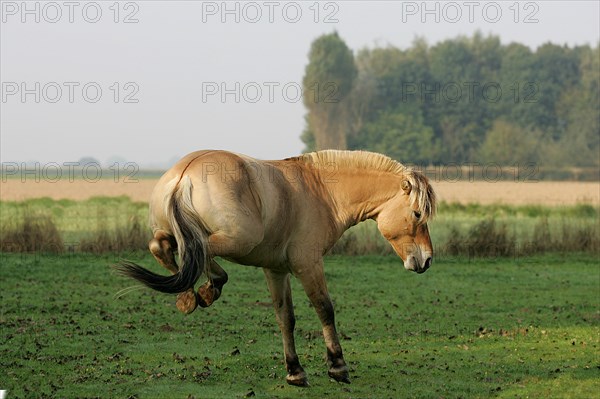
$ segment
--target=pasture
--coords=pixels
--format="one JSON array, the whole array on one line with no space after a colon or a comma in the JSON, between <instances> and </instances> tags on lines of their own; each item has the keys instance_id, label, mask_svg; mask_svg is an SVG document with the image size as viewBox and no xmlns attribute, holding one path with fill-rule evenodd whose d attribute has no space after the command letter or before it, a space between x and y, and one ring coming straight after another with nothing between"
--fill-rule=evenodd
<instances>
[{"instance_id":1,"label":"pasture","mask_svg":"<svg viewBox=\"0 0 600 399\"><path fill-rule=\"evenodd\" d=\"M261 270L222 262L230 277L223 296L213 306L186 316L176 310L174 297L143 289L115 298L118 291L132 284L114 274L108 266L119 259L114 255L68 254L58 255L2 254L2 301L0 358L3 364L0 387L9 390L9 398L31 397L236 398L330 397L334 398L475 397L591 397L600 387L598 294L600 277L596 255L576 254L493 260L449 258L437 259L430 271L420 276L404 270L399 259L389 256L327 257L326 273L337 316L337 323L351 372L352 385L337 384L327 377L320 325L299 284L294 281L298 350L312 384L307 390L286 385L280 337ZM130 258L159 271L152 257L144 253L130 253Z\"/></svg>"},{"instance_id":2,"label":"pasture","mask_svg":"<svg viewBox=\"0 0 600 399\"><path fill-rule=\"evenodd\" d=\"M0 389L8 389L7 398L51 397L70 398L120 397L143 398L384 398L591 397L600 387L600 270L598 266L598 202L579 200L552 207L534 203L477 204L441 203L438 217L430 224L436 255L432 268L421 276L406 271L372 223L363 223L349 232L325 261L327 278L352 384L339 384L328 378L320 324L298 282L293 281L297 348L312 387L305 389L287 386L280 335L261 270L220 261L231 277L222 297L211 307L186 316L175 309L175 297L141 288L118 298L118 293L134 283L117 276L109 266L123 257L163 273L145 247L151 233L146 229L147 204L120 197L68 198L67 190L65 199L42 198L0 202L3 248L26 253L0 253L2 269L0 284L0 356L3 366ZM477 255L466 248L462 257L451 256L448 245L456 238L468 242L479 232L495 248L503 242L514 243L508 252ZM54 225L55 241L24 247L17 240L31 227L45 229ZM494 222L490 232L480 230L482 220ZM584 247L576 246L587 236ZM59 189L53 197L62 198Z\"/></svg>"}]
</instances>

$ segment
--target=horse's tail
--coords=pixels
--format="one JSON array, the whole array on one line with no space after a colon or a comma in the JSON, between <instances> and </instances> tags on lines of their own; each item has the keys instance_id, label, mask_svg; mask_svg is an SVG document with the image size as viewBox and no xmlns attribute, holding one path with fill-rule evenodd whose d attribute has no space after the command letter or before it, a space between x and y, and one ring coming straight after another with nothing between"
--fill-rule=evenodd
<instances>
[{"instance_id":1,"label":"horse's tail","mask_svg":"<svg viewBox=\"0 0 600 399\"><path fill-rule=\"evenodd\" d=\"M154 273L138 265L128 261L124 261L115 266L118 272L128 277L134 278L152 289L166 293L179 293L184 292L193 287L196 282L203 273L207 257L207 233L205 228L194 208L191 198L192 184L190 177L185 175L180 185L175 185L166 203L165 210L168 222L171 228L178 247L180 268L177 274L166 276Z\"/></svg>"}]
</instances>

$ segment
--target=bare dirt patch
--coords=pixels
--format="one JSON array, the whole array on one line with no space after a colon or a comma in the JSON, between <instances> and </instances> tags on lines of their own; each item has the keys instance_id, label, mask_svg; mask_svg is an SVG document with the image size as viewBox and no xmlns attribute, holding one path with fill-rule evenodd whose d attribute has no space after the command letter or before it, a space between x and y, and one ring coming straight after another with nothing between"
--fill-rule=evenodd
<instances>
[{"instance_id":1,"label":"bare dirt patch","mask_svg":"<svg viewBox=\"0 0 600 399\"><path fill-rule=\"evenodd\" d=\"M466 182L432 182L440 200L448 202L491 204L497 203L515 205L535 204L552 206L571 205L586 203L600 206L600 182L488 182L482 181ZM18 201L32 198L49 197L53 199L62 199L83 200L97 196L129 196L133 201L147 202L158 179L140 179L136 182L116 182L109 179L90 182L83 180L50 182L46 181L29 181L24 183L17 179L8 179L0 184L0 200L7 201Z\"/></svg>"}]
</instances>

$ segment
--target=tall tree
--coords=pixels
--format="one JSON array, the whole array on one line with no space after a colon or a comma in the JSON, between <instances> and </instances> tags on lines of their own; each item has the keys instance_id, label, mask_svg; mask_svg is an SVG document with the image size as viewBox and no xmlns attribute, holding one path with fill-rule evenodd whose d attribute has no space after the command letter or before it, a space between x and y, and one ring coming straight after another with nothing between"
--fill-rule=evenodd
<instances>
[{"instance_id":1,"label":"tall tree","mask_svg":"<svg viewBox=\"0 0 600 399\"><path fill-rule=\"evenodd\" d=\"M577 166L600 166L600 44L595 49L585 48L580 51L580 73L581 79L579 84L572 88L563 92L556 109L557 117L566 122L566 128L560 140L556 143L560 150L562 164Z\"/></svg>"},{"instance_id":2,"label":"tall tree","mask_svg":"<svg viewBox=\"0 0 600 399\"><path fill-rule=\"evenodd\" d=\"M576 52L565 46L559 46L551 43L547 43L538 48L536 52L536 61L535 65L536 73L536 80L539 86L539 98L537 102L540 108L537 117L536 126L545 131L549 139L559 139L565 131L567 121L559 117L556 111L556 107L562 93L576 86L579 81L579 60Z\"/></svg>"},{"instance_id":3,"label":"tall tree","mask_svg":"<svg viewBox=\"0 0 600 399\"><path fill-rule=\"evenodd\" d=\"M477 33L471 37L459 37L443 41L430 48L423 39L416 39L408 50L389 47L361 49L355 58L336 33L318 38L313 45L304 80L307 125L301 138L310 149L337 148L366 149L382 152L405 162L445 164L452 162L497 162L503 164L533 162L548 166L600 166L600 45L593 49L588 45L576 47L560 46L548 43L535 50L517 43L502 45L498 37Z\"/></svg>"},{"instance_id":4,"label":"tall tree","mask_svg":"<svg viewBox=\"0 0 600 399\"><path fill-rule=\"evenodd\" d=\"M404 163L417 164L429 164L436 149L433 138L433 129L425 124L422 116L418 108L411 112L405 109L399 110L386 110L374 121L366 123L358 136L354 137L350 142L353 148L359 149L364 148L385 154Z\"/></svg>"},{"instance_id":5,"label":"tall tree","mask_svg":"<svg viewBox=\"0 0 600 399\"><path fill-rule=\"evenodd\" d=\"M486 136L486 139L480 150L480 155L483 162L494 162L503 165L511 165L518 164L522 166L531 163L537 163L538 159L541 134L538 130L529 131L517 125L512 124L504 119L500 118L495 120L492 127Z\"/></svg>"},{"instance_id":6,"label":"tall tree","mask_svg":"<svg viewBox=\"0 0 600 399\"><path fill-rule=\"evenodd\" d=\"M501 68L499 78L502 90L502 97L498 105L499 109L499 114L504 116L509 120L524 128L528 128L536 126L539 116L543 112L542 107L539 103L540 94L539 89L540 83L537 76L536 69L536 57L529 47L518 43L511 43L500 50L501 56Z\"/></svg>"},{"instance_id":7,"label":"tall tree","mask_svg":"<svg viewBox=\"0 0 600 399\"><path fill-rule=\"evenodd\" d=\"M471 48L469 39L464 36L453 40L446 40L433 47L430 52L430 64L431 80L423 86L425 103L431 123L441 144L441 152L438 162L464 162L469 161L472 154L472 148L477 146L477 138L483 135L484 129L479 122L481 114L485 108L481 96L481 79L475 57Z\"/></svg>"},{"instance_id":8,"label":"tall tree","mask_svg":"<svg viewBox=\"0 0 600 399\"><path fill-rule=\"evenodd\" d=\"M306 68L303 83L303 101L308 110L308 132L313 132L316 149L347 149L346 139L349 126L348 122L349 106L348 96L351 91L357 75L357 70L352 52L338 34L334 32L317 38L312 44L309 55L309 62ZM306 144L310 137L304 137Z\"/></svg>"}]
</instances>

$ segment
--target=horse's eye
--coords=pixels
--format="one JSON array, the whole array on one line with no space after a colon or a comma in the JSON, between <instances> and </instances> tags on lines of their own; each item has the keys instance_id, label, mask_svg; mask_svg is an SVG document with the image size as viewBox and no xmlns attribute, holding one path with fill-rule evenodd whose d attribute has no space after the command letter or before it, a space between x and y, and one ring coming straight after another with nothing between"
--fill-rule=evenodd
<instances>
[{"instance_id":1,"label":"horse's eye","mask_svg":"<svg viewBox=\"0 0 600 399\"><path fill-rule=\"evenodd\" d=\"M422 218L421 217L421 212L415 211L414 212L414 216L418 219Z\"/></svg>"}]
</instances>

